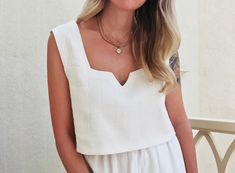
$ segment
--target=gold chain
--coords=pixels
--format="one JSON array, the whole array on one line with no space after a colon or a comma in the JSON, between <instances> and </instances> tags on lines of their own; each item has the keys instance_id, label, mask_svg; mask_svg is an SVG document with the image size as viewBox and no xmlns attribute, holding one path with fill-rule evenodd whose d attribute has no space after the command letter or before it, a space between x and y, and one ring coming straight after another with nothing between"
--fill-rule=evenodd
<instances>
[{"instance_id":1,"label":"gold chain","mask_svg":"<svg viewBox=\"0 0 235 173\"><path fill-rule=\"evenodd\" d=\"M100 17L99 16L98 14L97 18L97 22L99 29L100 34L103 40L104 40L110 44L116 47L115 53L116 52L119 56L122 52L124 47L126 47L129 43L130 39L131 41L132 31L131 34L129 36L128 40L122 44L113 42L109 37L105 34L104 29L102 25L102 22Z\"/></svg>"}]
</instances>

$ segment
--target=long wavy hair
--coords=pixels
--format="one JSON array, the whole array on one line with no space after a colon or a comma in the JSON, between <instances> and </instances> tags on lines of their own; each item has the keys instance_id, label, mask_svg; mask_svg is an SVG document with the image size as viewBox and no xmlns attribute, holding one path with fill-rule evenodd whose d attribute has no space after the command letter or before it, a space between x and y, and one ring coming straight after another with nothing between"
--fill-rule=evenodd
<instances>
[{"instance_id":1,"label":"long wavy hair","mask_svg":"<svg viewBox=\"0 0 235 173\"><path fill-rule=\"evenodd\" d=\"M132 49L134 57L142 66L144 70L149 77L150 81L157 79L163 82L162 88L158 91L166 94L176 87L177 81L176 77L169 65L169 59L177 54L180 43L180 35L175 15L175 8L173 0L147 0L142 6L135 10L132 26L133 38L132 45ZM107 0L87 0L83 7L82 11L79 15L77 19L77 23L84 21L101 13L105 6Z\"/></svg>"}]
</instances>

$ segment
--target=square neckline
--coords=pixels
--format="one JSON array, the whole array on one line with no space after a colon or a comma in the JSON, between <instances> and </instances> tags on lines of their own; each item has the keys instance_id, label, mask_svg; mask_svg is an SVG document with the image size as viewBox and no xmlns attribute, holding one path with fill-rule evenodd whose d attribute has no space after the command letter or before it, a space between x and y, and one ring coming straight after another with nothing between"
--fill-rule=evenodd
<instances>
[{"instance_id":1,"label":"square neckline","mask_svg":"<svg viewBox=\"0 0 235 173\"><path fill-rule=\"evenodd\" d=\"M116 83L117 83L119 87L123 88L128 86L128 83L130 83L131 79L140 72L143 72L143 67L137 69L130 72L129 72L127 80L122 85L121 83L116 77L113 72L104 70L100 70L92 68L88 60L87 54L85 50L85 47L84 42L82 38L80 29L76 21L74 20L70 21L74 24L75 28L75 32L77 33L79 41L81 44L82 52L81 52L84 56L85 57L84 59L87 67L89 71L98 74L96 75L100 74L103 75L101 74L106 74L110 76L111 76L111 77L115 82Z\"/></svg>"}]
</instances>

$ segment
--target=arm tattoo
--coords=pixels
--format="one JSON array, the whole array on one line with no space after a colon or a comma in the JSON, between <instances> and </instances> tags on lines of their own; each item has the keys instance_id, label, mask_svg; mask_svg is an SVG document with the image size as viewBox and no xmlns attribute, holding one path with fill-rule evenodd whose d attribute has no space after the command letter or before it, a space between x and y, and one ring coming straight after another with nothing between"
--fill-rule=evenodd
<instances>
[{"instance_id":1,"label":"arm tattoo","mask_svg":"<svg viewBox=\"0 0 235 173\"><path fill-rule=\"evenodd\" d=\"M169 64L171 68L174 72L177 80L177 83L181 86L180 70L180 64L179 55L177 52L176 54L172 56L169 60Z\"/></svg>"}]
</instances>

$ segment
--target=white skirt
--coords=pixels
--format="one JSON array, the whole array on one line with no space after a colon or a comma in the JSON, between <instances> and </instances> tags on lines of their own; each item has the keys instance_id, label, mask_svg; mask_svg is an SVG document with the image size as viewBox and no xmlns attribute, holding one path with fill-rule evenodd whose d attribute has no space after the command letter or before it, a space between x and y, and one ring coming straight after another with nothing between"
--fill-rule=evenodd
<instances>
[{"instance_id":1,"label":"white skirt","mask_svg":"<svg viewBox=\"0 0 235 173\"><path fill-rule=\"evenodd\" d=\"M184 160L182 152L177 136L173 136L173 138L166 142L142 149L119 153L114 154L102 155L83 155L94 173L186 173Z\"/></svg>"}]
</instances>

